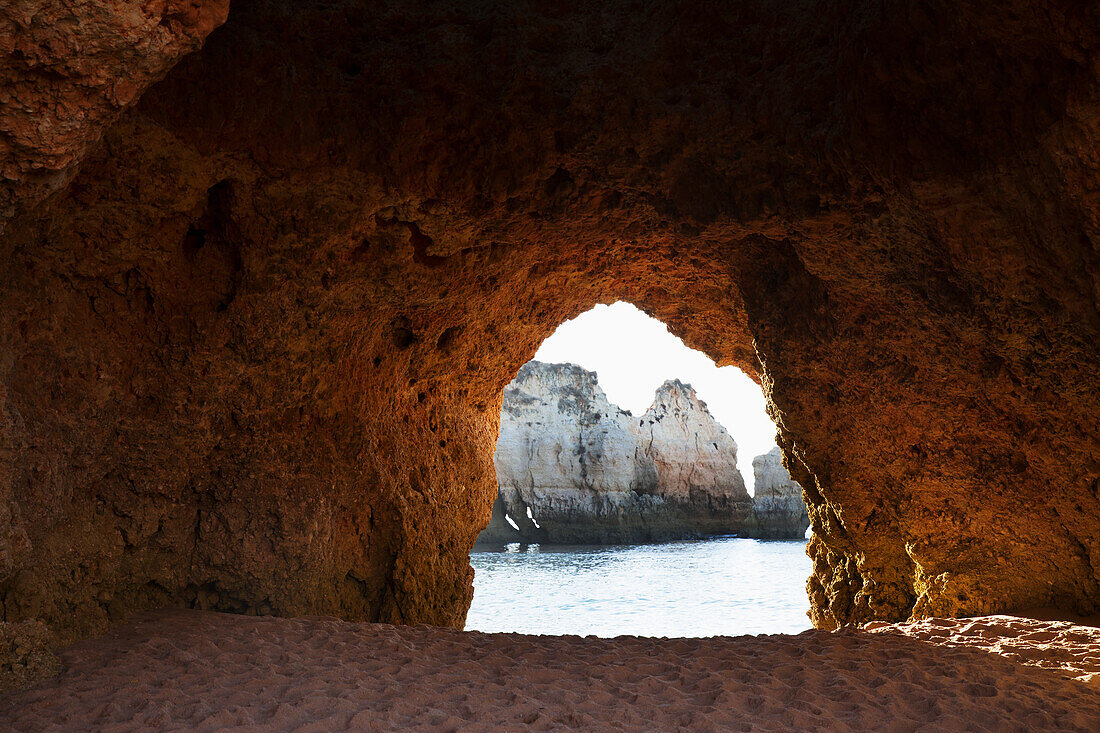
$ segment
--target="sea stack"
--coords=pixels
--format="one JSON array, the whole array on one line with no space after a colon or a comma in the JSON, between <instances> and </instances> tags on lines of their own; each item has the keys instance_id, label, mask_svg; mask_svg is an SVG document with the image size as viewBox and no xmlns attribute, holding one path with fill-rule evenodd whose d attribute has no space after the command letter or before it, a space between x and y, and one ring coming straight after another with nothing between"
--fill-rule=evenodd
<instances>
[{"instance_id":1,"label":"sea stack","mask_svg":"<svg viewBox=\"0 0 1100 733\"><path fill-rule=\"evenodd\" d=\"M743 536L764 539L803 539L809 524L809 518L802 494L802 487L792 479L783 464L783 457L780 448L776 447L770 451L753 459L754 483L753 509L739 533Z\"/></svg>"},{"instance_id":2,"label":"sea stack","mask_svg":"<svg viewBox=\"0 0 1100 733\"><path fill-rule=\"evenodd\" d=\"M652 406L639 417L609 402L598 384L596 374L573 364L549 364L533 361L523 366L504 392L500 434L495 455L499 491L490 524L477 539L481 543L526 542L556 544L609 544L645 542L736 533L753 507L736 464L737 446L729 433L716 422L690 385L671 379L657 390Z\"/></svg>"}]
</instances>

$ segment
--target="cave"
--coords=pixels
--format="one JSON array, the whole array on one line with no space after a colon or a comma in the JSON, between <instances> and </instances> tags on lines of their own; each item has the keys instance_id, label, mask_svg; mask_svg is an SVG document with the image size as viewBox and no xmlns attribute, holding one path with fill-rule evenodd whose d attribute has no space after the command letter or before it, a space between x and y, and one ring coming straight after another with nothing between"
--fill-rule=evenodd
<instances>
[{"instance_id":1,"label":"cave","mask_svg":"<svg viewBox=\"0 0 1100 733\"><path fill-rule=\"evenodd\" d=\"M496 490L492 460L503 387L558 324L600 303L629 300L721 365L736 365L762 385L790 473L805 489L812 525L811 619L817 628L1051 606L1082 615L1100 611L1100 203L1098 17L1088 5L1014 3L995 12L981 4L880 2L582 4L286 2L203 0L130 16L126 3L79 7L96 22L63 24L48 9L29 21L0 10L11 37L0 145L6 159L0 187L0 583L4 623L61 645L96 634L141 609L177 606L266 615L328 614L345 619L461 627L473 593L467 553L488 519Z\"/></svg>"}]
</instances>

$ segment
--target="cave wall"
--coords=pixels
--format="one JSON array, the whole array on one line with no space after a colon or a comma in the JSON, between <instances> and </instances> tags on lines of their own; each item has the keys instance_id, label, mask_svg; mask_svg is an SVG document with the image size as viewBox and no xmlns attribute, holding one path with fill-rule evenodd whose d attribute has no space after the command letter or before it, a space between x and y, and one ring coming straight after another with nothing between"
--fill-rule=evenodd
<instances>
[{"instance_id":1,"label":"cave wall","mask_svg":"<svg viewBox=\"0 0 1100 733\"><path fill-rule=\"evenodd\" d=\"M206 36L226 19L230 0L163 0L155 3L139 0L10 0L0 12L0 173L0 234L8 220L68 184L90 146L100 139L102 132L151 84L161 79L180 57L199 48Z\"/></svg>"},{"instance_id":2,"label":"cave wall","mask_svg":"<svg viewBox=\"0 0 1100 733\"><path fill-rule=\"evenodd\" d=\"M937 614L983 613L1050 603L1081 612L1097 611L1100 579L1100 297L1097 19L1094 7L1008 3L993 16L983 5L825 2L663 3L345 3L233 2L228 20L115 120L72 133L82 161L75 179L41 202L13 208L0 248L0 589L4 622L42 621L57 644L93 633L138 609L174 604L256 613L328 613L356 619L461 625L473 591L467 555L496 495L492 458L502 389L555 326L599 302L631 300L720 363L740 365L762 383L792 475L805 489L814 530L810 612L816 626Z\"/></svg>"}]
</instances>

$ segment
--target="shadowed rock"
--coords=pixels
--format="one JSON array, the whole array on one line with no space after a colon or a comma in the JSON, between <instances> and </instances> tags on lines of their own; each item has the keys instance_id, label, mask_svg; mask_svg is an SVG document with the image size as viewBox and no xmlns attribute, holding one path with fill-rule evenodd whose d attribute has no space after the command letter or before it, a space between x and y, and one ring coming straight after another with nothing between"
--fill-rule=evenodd
<instances>
[{"instance_id":1,"label":"shadowed rock","mask_svg":"<svg viewBox=\"0 0 1100 733\"><path fill-rule=\"evenodd\" d=\"M763 539L803 539L810 523L802 493L802 487L792 479L784 466L781 449L777 447L766 453L753 458L754 484L753 508L738 532L741 536Z\"/></svg>"}]
</instances>

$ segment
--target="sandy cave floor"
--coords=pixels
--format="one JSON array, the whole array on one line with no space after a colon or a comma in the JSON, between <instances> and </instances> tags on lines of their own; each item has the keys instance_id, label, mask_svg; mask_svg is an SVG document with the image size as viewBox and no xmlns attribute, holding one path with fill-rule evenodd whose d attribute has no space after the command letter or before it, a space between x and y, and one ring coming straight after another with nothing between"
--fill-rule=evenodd
<instances>
[{"instance_id":1,"label":"sandy cave floor","mask_svg":"<svg viewBox=\"0 0 1100 733\"><path fill-rule=\"evenodd\" d=\"M337 731L350 730L816 730L1100 730L1100 629L1059 622L995 616L972 619L936 619L910 624L871 624L867 631L807 632L798 635L699 639L545 637L352 623L317 617L290 619L248 617L196 611L168 610L143 614L100 638L75 644L62 652L63 672L55 679L0 698L0 730L64 730Z\"/></svg>"}]
</instances>

